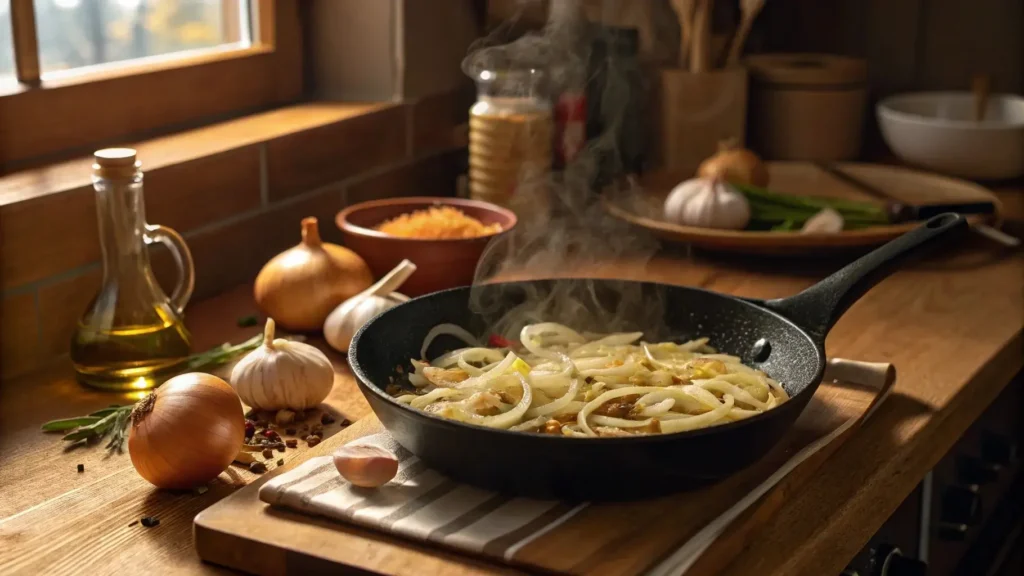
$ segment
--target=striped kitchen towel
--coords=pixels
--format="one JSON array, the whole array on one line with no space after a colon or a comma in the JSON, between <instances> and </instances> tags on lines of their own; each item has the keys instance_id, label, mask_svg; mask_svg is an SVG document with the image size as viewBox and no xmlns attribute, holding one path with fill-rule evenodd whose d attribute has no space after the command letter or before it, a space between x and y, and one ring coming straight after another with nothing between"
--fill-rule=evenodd
<instances>
[{"instance_id":1,"label":"striped kitchen towel","mask_svg":"<svg viewBox=\"0 0 1024 576\"><path fill-rule=\"evenodd\" d=\"M313 458L296 468L266 483L259 491L259 498L267 503L389 532L416 540L433 542L465 551L510 560L520 548L549 532L584 508L587 504L571 505L557 501L544 501L503 495L455 482L426 467L421 460L400 445L386 432L356 439L348 445L376 445L392 451L399 457L399 474L388 484L378 489L366 489L353 486L340 476L329 456Z\"/></svg>"}]
</instances>

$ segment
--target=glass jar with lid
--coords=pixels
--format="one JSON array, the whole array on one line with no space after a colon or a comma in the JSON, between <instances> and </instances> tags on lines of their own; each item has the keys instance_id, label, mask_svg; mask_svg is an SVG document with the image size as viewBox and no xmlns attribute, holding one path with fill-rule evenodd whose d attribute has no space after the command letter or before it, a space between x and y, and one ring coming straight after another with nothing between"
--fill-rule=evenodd
<instances>
[{"instance_id":1,"label":"glass jar with lid","mask_svg":"<svg viewBox=\"0 0 1024 576\"><path fill-rule=\"evenodd\" d=\"M481 70L475 76L478 95L477 100L470 110L469 161L469 191L472 198L510 207L522 218L546 212L549 204L547 190L552 161L553 124L551 103L548 97L545 74L539 69Z\"/></svg>"}]
</instances>

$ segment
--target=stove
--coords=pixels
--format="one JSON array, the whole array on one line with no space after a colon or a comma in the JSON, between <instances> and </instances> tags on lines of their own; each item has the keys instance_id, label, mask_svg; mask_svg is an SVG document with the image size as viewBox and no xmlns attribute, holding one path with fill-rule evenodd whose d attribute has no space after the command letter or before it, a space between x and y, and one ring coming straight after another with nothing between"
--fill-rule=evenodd
<instances>
[{"instance_id":1,"label":"stove","mask_svg":"<svg viewBox=\"0 0 1024 576\"><path fill-rule=\"evenodd\" d=\"M1024 412L1024 372L1013 380L906 499L843 571L842 576L1016 576L1024 573L1022 554L1024 547L1024 477L1019 450Z\"/></svg>"}]
</instances>

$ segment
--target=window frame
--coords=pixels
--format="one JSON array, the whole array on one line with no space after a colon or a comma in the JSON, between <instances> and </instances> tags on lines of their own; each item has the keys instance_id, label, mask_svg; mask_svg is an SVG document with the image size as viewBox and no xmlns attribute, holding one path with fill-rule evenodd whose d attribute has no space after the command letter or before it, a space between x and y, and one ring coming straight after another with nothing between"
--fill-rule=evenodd
<instances>
[{"instance_id":1,"label":"window frame","mask_svg":"<svg viewBox=\"0 0 1024 576\"><path fill-rule=\"evenodd\" d=\"M18 83L0 90L0 170L9 171L89 151L93 147L179 129L183 129L296 101L303 92L302 39L299 0L250 0L254 40L248 47L204 50L178 57L169 56L102 66L88 73L60 75L51 79L40 80L33 0L11 0L12 34Z\"/></svg>"}]
</instances>

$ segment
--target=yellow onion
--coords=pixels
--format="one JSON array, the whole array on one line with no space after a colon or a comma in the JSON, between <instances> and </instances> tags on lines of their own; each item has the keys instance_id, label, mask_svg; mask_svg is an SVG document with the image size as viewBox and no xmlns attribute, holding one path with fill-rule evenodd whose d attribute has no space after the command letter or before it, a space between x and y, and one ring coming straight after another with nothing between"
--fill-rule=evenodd
<instances>
[{"instance_id":1,"label":"yellow onion","mask_svg":"<svg viewBox=\"0 0 1024 576\"><path fill-rule=\"evenodd\" d=\"M277 255L265 265L256 278L254 292L256 304L264 314L275 319L280 326L293 331L319 331L327 317L339 304L369 287L373 280L370 270L361 257L346 248L321 241L316 218L310 217L302 220L302 241L297 245Z\"/></svg>"},{"instance_id":2,"label":"yellow onion","mask_svg":"<svg viewBox=\"0 0 1024 576\"><path fill-rule=\"evenodd\" d=\"M762 188L768 186L769 174L760 157L750 150L738 147L734 139L719 142L718 152L700 164L697 175L701 178L710 178L719 177L735 185L751 185Z\"/></svg>"},{"instance_id":3,"label":"yellow onion","mask_svg":"<svg viewBox=\"0 0 1024 576\"><path fill-rule=\"evenodd\" d=\"M131 460L137 472L145 479L157 487L171 489L188 489L212 480L230 464L244 441L245 430L244 417L241 401L232 388L220 378L204 373L187 373L172 378L140 402L132 411L128 447Z\"/></svg>"}]
</instances>

